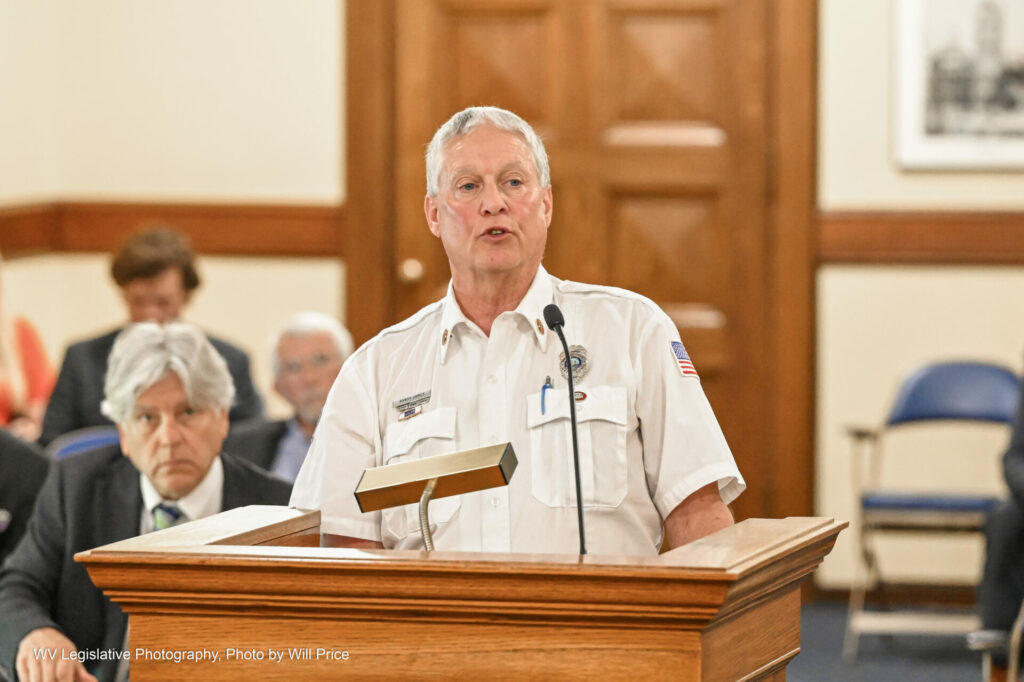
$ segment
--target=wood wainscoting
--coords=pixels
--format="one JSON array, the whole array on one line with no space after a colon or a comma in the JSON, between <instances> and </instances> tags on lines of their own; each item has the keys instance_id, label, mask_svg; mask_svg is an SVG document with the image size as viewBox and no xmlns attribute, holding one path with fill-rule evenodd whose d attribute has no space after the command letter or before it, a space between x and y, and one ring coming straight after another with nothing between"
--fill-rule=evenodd
<instances>
[{"instance_id":1,"label":"wood wainscoting","mask_svg":"<svg viewBox=\"0 0 1024 682\"><path fill-rule=\"evenodd\" d=\"M149 226L166 225L187 234L196 250L204 254L258 256L343 257L346 225L344 206L318 205L90 202L55 202L0 208L0 249L6 257L43 252L109 252L115 250L127 233Z\"/></svg>"},{"instance_id":2,"label":"wood wainscoting","mask_svg":"<svg viewBox=\"0 0 1024 682\"><path fill-rule=\"evenodd\" d=\"M862 212L823 212L818 217L818 263L923 264L970 265L974 264L1011 265L1024 264L1024 212L931 212L917 211L897 212L866 211Z\"/></svg>"}]
</instances>

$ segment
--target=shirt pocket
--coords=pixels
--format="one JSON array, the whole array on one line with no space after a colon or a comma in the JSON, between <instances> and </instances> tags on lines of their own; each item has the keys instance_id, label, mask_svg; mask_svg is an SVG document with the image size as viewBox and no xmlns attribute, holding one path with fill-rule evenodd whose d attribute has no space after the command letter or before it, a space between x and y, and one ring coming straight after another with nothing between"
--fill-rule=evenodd
<instances>
[{"instance_id":1,"label":"shirt pocket","mask_svg":"<svg viewBox=\"0 0 1024 682\"><path fill-rule=\"evenodd\" d=\"M585 395L584 399L576 401L577 430L580 466L580 476L584 507L617 507L624 499L627 489L626 428L626 389L622 387L598 386L576 391ZM567 389L546 389L543 413L541 407L542 392L527 396L527 414L531 448L531 486L534 497L550 507L572 507L576 505L571 425Z\"/></svg>"},{"instance_id":2,"label":"shirt pocket","mask_svg":"<svg viewBox=\"0 0 1024 682\"><path fill-rule=\"evenodd\" d=\"M439 407L403 421L397 421L387 426L384 441L384 466L452 452L455 447L456 408L452 407ZM399 542L408 536L421 536L418 502L394 508L382 510L383 522L386 528ZM460 495L432 500L429 505L429 518L432 532L436 532L436 524L448 522L460 507Z\"/></svg>"}]
</instances>

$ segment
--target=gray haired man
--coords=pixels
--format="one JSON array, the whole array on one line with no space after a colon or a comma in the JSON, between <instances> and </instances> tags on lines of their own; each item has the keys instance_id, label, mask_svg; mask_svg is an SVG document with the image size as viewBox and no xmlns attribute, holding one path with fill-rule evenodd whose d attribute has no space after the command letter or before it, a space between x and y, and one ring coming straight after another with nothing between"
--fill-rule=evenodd
<instances>
[{"instance_id":1,"label":"gray haired man","mask_svg":"<svg viewBox=\"0 0 1024 682\"><path fill-rule=\"evenodd\" d=\"M198 328L182 323L141 323L126 328L116 339L108 362L102 411L117 424L121 446L104 447L55 461L44 484L26 534L0 572L0 666L24 680L64 679L73 680L114 679L126 632L127 616L94 586L83 566L73 561L74 553L247 504L286 504L291 486L245 462L220 452L228 427L228 411L236 394L226 363Z\"/></svg>"},{"instance_id":2,"label":"gray haired man","mask_svg":"<svg viewBox=\"0 0 1024 682\"><path fill-rule=\"evenodd\" d=\"M332 316L319 312L305 311L292 316L273 337L271 351L275 391L287 401L294 411L293 418L245 425L233 430L225 445L227 451L237 454L287 480L294 480L305 458L330 389L344 361L353 351L353 342L350 333Z\"/></svg>"}]
</instances>

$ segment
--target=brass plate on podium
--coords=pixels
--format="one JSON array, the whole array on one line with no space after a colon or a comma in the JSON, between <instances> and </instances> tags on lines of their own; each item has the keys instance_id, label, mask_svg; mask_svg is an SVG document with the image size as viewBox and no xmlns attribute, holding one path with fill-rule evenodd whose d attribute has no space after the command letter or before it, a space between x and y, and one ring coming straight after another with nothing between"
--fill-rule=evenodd
<instances>
[{"instance_id":1,"label":"brass plate on podium","mask_svg":"<svg viewBox=\"0 0 1024 682\"><path fill-rule=\"evenodd\" d=\"M419 502L425 486L433 478L439 478L433 495L433 499L507 485L515 470L518 462L510 442L377 467L365 470L355 491L355 495L361 511L366 512Z\"/></svg>"}]
</instances>

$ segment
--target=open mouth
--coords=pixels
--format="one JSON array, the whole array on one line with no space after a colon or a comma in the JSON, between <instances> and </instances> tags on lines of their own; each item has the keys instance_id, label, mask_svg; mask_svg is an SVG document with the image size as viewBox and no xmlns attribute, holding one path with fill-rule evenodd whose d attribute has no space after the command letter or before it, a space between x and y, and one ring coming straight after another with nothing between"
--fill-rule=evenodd
<instances>
[{"instance_id":1,"label":"open mouth","mask_svg":"<svg viewBox=\"0 0 1024 682\"><path fill-rule=\"evenodd\" d=\"M485 233L485 236L492 237L499 237L505 235L509 233L509 231L503 228L492 228Z\"/></svg>"}]
</instances>

